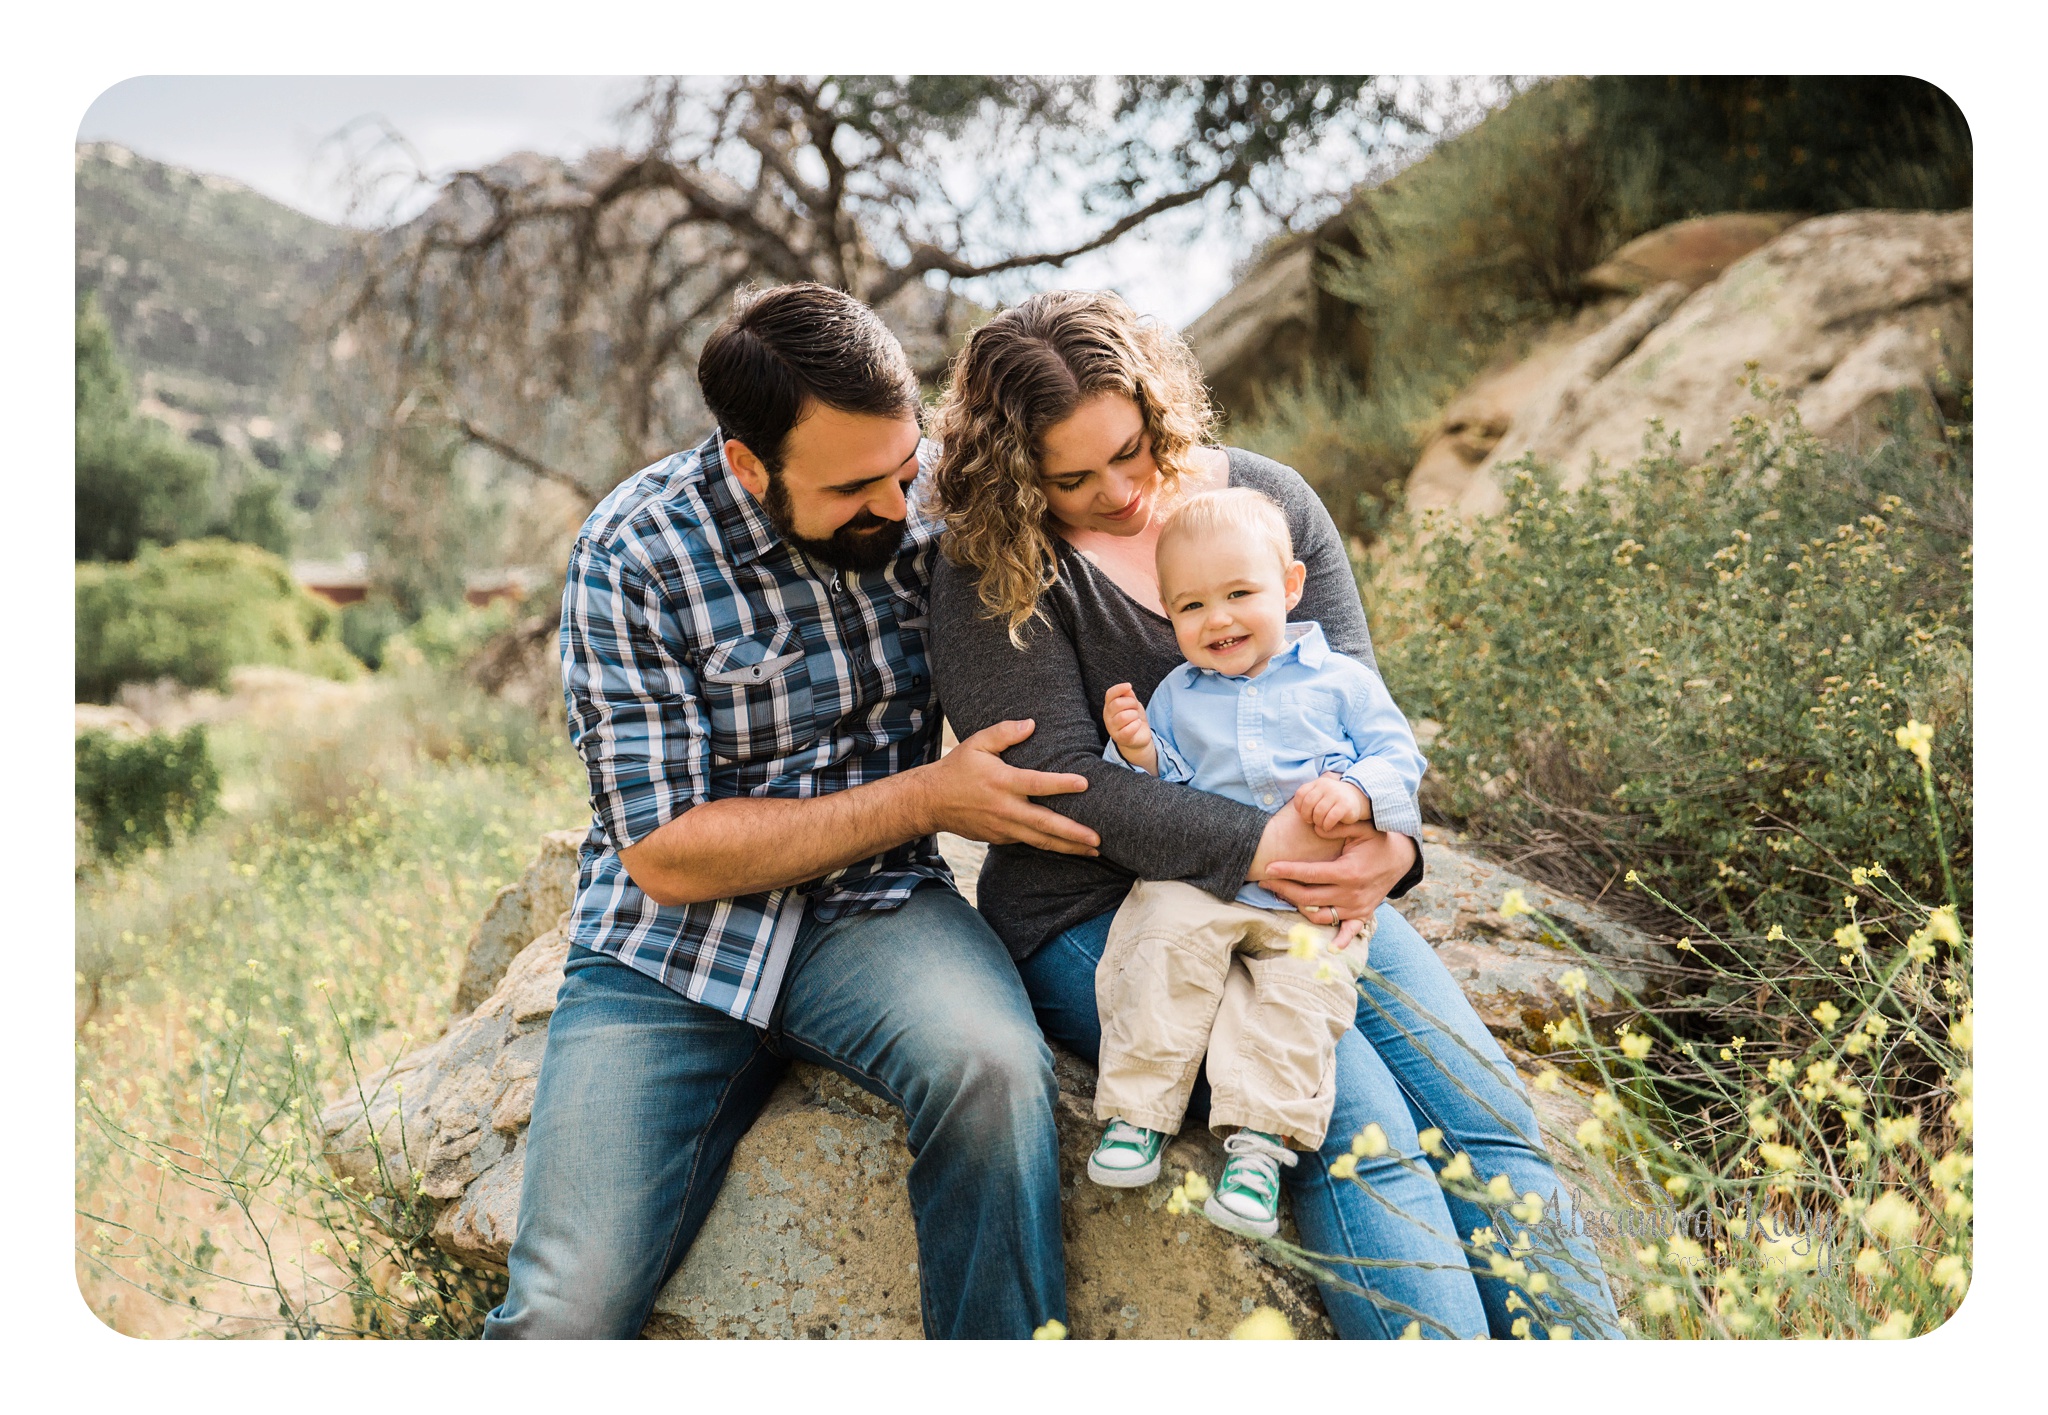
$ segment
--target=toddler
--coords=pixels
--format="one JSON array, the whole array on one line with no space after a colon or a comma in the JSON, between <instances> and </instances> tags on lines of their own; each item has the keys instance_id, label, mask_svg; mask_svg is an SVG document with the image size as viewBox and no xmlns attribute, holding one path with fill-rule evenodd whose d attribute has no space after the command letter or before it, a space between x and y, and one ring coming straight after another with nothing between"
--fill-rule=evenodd
<instances>
[{"instance_id":1,"label":"toddler","mask_svg":"<svg viewBox=\"0 0 2048 1415\"><path fill-rule=\"evenodd\" d=\"M1140 880L1117 912L1095 977L1102 1032L1095 1117L1108 1122L1087 1169L1093 1181L1132 1188L1158 1177L1165 1140L1178 1129L1205 1055L1212 1092L1210 1128L1225 1135L1226 1167L1204 1208L1212 1220L1234 1231L1263 1238L1276 1232L1281 1167L1322 1144L1332 1111L1335 1046L1357 1011L1355 980L1370 945L1371 921L1319 928L1255 882L1227 903L1184 882ZM1169 672L1143 708L1128 683L1111 688L1104 702L1107 759L1268 810L1293 808L1321 832L1352 822L1420 836L1416 793L1425 765L1407 723L1374 670L1330 649L1318 624L1286 622L1306 580L1280 507L1255 490L1236 488L1194 495L1163 526L1155 554L1161 595L1186 662ZM1315 948L1290 948L1306 929Z\"/></svg>"}]
</instances>

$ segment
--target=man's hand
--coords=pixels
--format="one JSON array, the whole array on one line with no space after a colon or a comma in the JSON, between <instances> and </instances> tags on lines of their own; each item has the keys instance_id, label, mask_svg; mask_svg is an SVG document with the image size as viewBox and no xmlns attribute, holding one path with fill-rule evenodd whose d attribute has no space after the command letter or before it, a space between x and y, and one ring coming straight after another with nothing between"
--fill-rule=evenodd
<instances>
[{"instance_id":1,"label":"man's hand","mask_svg":"<svg viewBox=\"0 0 2048 1415\"><path fill-rule=\"evenodd\" d=\"M1337 858L1317 857L1277 861L1267 866L1262 882L1268 890L1292 905L1314 924L1337 924L1368 919L1415 861L1417 846L1410 836L1351 825L1344 830L1364 832L1346 842ZM1293 812L1281 811L1274 819L1291 816Z\"/></svg>"},{"instance_id":2,"label":"man's hand","mask_svg":"<svg viewBox=\"0 0 2048 1415\"><path fill-rule=\"evenodd\" d=\"M1370 802L1363 790L1335 773L1325 773L1297 790L1290 805L1320 835L1332 835L1340 826L1371 820Z\"/></svg>"},{"instance_id":3,"label":"man's hand","mask_svg":"<svg viewBox=\"0 0 2048 1415\"><path fill-rule=\"evenodd\" d=\"M1139 702L1129 682L1112 686L1105 695L1103 719L1107 733L1127 762L1154 776L1158 775L1158 758L1145 710Z\"/></svg>"},{"instance_id":4,"label":"man's hand","mask_svg":"<svg viewBox=\"0 0 2048 1415\"><path fill-rule=\"evenodd\" d=\"M930 828L993 844L1022 843L1058 853L1098 856L1100 839L1094 830L1033 802L1030 798L1086 791L1087 777L1072 773L1047 773L1009 766L999 754L1027 739L1036 728L1029 719L999 722L963 740L936 764L918 769Z\"/></svg>"}]
</instances>

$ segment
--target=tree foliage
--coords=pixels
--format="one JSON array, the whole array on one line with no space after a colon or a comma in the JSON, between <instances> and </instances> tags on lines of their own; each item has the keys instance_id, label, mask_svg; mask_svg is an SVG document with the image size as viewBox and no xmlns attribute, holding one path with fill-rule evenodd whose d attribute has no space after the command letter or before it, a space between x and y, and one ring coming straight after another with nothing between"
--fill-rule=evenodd
<instances>
[{"instance_id":1,"label":"tree foliage","mask_svg":"<svg viewBox=\"0 0 2048 1415\"><path fill-rule=\"evenodd\" d=\"M343 317L357 347L390 358L375 378L380 406L394 422L428 421L583 496L694 435L700 414L689 379L698 345L741 285L815 279L882 308L928 373L942 366L967 306L951 292L958 283L1065 265L1168 212L1213 200L1288 217L1309 194L1292 160L1341 133L1370 148L1395 128L1426 123L1369 78L1322 76L1164 77L1109 81L1063 77L839 77L653 81L628 115L622 144L568 164L523 158L454 174L428 214L368 245ZM1071 228L1047 237L1040 215L1064 202Z\"/></svg>"},{"instance_id":2,"label":"tree foliage","mask_svg":"<svg viewBox=\"0 0 2048 1415\"><path fill-rule=\"evenodd\" d=\"M197 533L205 521L213 458L180 440L164 425L134 416L131 393L107 324L91 300L81 301L76 322L75 495L75 550L78 559L127 560L147 541L168 543Z\"/></svg>"}]
</instances>

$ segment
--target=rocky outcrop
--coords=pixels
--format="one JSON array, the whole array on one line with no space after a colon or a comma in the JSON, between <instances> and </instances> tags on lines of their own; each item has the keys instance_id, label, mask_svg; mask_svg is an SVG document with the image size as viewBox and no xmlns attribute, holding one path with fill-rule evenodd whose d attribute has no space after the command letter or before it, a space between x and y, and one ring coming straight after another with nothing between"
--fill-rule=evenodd
<instances>
[{"instance_id":1,"label":"rocky outcrop","mask_svg":"<svg viewBox=\"0 0 2048 1415\"><path fill-rule=\"evenodd\" d=\"M1568 487L1581 483L1597 463L1625 463L1640 455L1651 418L1695 453L1720 437L1740 414L1756 406L1744 372L1753 363L1782 389L1810 430L1849 445L1867 437L1901 394L1928 410L1949 399L1971 373L1972 214L1857 210L1797 222L1696 289L1688 289L1691 268L1668 251L1638 250L1623 273L1605 276L1617 285L1662 271L1683 276L1649 286L1611 320L1562 352L1547 349L1541 374L1518 380L1494 370L1494 382L1513 387L1519 405L1496 409L1493 444L1460 482L1454 463L1431 445L1410 477L1411 505L1453 507L1461 516L1485 515L1501 507L1500 469L1527 454L1560 467Z\"/></svg>"},{"instance_id":2,"label":"rocky outcrop","mask_svg":"<svg viewBox=\"0 0 2048 1415\"><path fill-rule=\"evenodd\" d=\"M794 1065L735 1152L729 1177L695 1245L659 1298L645 1334L662 1337L913 1337L920 1333L915 1243L904 1180L910 1160L901 1113L829 1070ZM464 989L488 984L488 995L441 1038L364 1083L367 1107L351 1096L323 1114L330 1166L368 1188L377 1186L375 1128L389 1184L412 1186L440 1205L433 1240L465 1262L502 1267L516 1226L524 1136L568 940L558 923L537 934L494 976L490 963L518 918L537 919L532 904L510 904L522 887L536 900L559 876L577 831L549 835L528 875L494 902L491 928L477 931ZM1168 1149L1166 1178L1142 1190L1108 1191L1085 1180L1085 1161L1095 1139L1092 1066L1061 1053L1057 1067L1070 1323L1074 1337L1219 1338L1258 1305L1280 1309L1303 1337L1331 1334L1310 1280L1202 1221L1168 1215L1163 1205L1182 1172L1220 1173L1221 1146L1204 1132L1179 1136ZM1534 1069L1542 1019L1565 1010L1556 981L1577 956L1496 909L1510 887L1552 913L1633 992L1651 991L1670 955L1655 941L1460 851L1451 839L1432 831L1430 878L1400 906L1443 957L1519 1065ZM1535 1095L1547 1132L1568 1131L1585 1115L1581 1090ZM972 891L983 847L945 837L942 842L965 888ZM1614 994L1596 978L1595 999L1612 1007Z\"/></svg>"},{"instance_id":3,"label":"rocky outcrop","mask_svg":"<svg viewBox=\"0 0 2048 1415\"><path fill-rule=\"evenodd\" d=\"M461 1017L475 1010L496 989L515 957L544 931L554 928L570 905L576 888L579 850L587 831L565 830L544 834L540 849L519 879L499 890L469 940L453 1006L454 1015Z\"/></svg>"}]
</instances>

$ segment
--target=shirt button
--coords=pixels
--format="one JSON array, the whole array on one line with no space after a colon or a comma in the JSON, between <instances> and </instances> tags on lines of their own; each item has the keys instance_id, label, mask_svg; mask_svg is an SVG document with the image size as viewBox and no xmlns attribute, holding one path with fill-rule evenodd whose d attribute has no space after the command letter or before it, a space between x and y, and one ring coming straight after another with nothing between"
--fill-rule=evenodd
<instances>
[{"instance_id":1,"label":"shirt button","mask_svg":"<svg viewBox=\"0 0 2048 1415\"><path fill-rule=\"evenodd\" d=\"M1247 696L1255 698L1259 695L1259 690L1255 687L1247 688Z\"/></svg>"},{"instance_id":2,"label":"shirt button","mask_svg":"<svg viewBox=\"0 0 2048 1415\"><path fill-rule=\"evenodd\" d=\"M1275 802L1275 797L1273 793L1265 793L1261 798L1263 804L1271 805Z\"/></svg>"}]
</instances>

